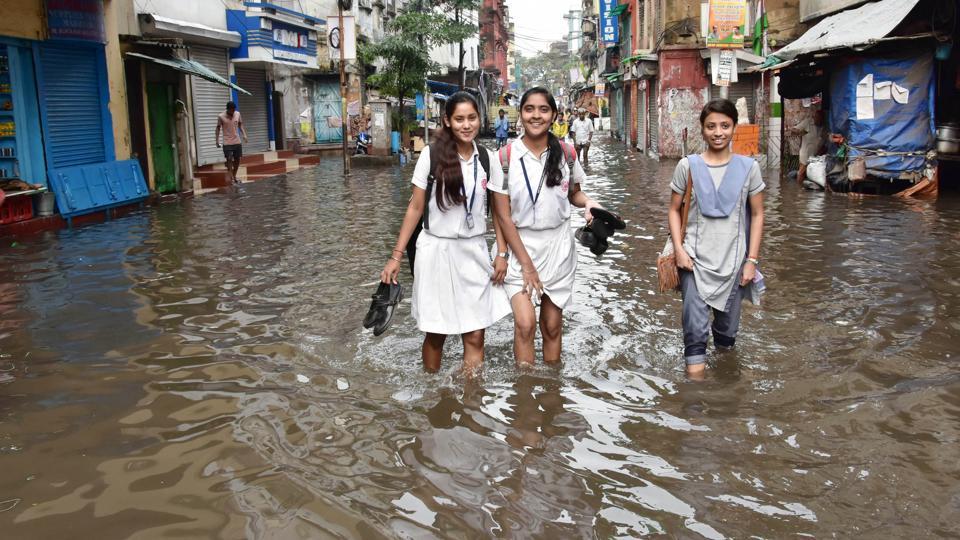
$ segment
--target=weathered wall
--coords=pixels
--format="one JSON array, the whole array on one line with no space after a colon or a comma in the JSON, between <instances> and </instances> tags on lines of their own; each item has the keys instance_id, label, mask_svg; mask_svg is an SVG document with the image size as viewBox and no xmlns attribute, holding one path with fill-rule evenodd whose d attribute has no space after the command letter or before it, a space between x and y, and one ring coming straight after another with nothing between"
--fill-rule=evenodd
<instances>
[{"instance_id":1,"label":"weathered wall","mask_svg":"<svg viewBox=\"0 0 960 540\"><path fill-rule=\"evenodd\" d=\"M130 126L127 103L127 93L124 68L119 41L118 28L118 8L126 0L105 0L104 5L104 19L105 33L107 41L105 49L110 99L109 108L113 125L116 159L120 160L129 159L131 155L131 143Z\"/></svg>"},{"instance_id":2,"label":"weathered wall","mask_svg":"<svg viewBox=\"0 0 960 540\"><path fill-rule=\"evenodd\" d=\"M659 154L663 157L683 157L683 132L687 130L686 153L700 152L704 148L699 125L699 114L709 97L709 81L698 49L660 51L659 83Z\"/></svg>"},{"instance_id":3,"label":"weathered wall","mask_svg":"<svg viewBox=\"0 0 960 540\"><path fill-rule=\"evenodd\" d=\"M301 145L314 143L312 95L312 81L306 79L298 74L293 73L291 69L281 66L275 66L273 73L274 89L283 94L282 108L283 112L283 135L285 148L292 149L295 140ZM302 120L306 122L306 130L302 130ZM304 119L299 115L306 113Z\"/></svg>"},{"instance_id":4,"label":"weathered wall","mask_svg":"<svg viewBox=\"0 0 960 540\"><path fill-rule=\"evenodd\" d=\"M45 38L44 2L40 0L1 0L0 5L0 35L38 40Z\"/></svg>"}]
</instances>

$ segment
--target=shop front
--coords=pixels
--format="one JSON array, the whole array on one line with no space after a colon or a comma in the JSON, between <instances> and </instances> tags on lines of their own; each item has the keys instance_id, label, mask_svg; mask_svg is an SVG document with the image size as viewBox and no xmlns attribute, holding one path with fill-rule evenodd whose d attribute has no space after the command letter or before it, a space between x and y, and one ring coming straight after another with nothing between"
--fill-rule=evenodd
<instances>
[{"instance_id":1,"label":"shop front","mask_svg":"<svg viewBox=\"0 0 960 540\"><path fill-rule=\"evenodd\" d=\"M302 79L302 75L317 71L317 34L326 21L272 3L244 2L244 10L227 10L228 29L241 35L241 43L229 52L234 71L233 82L250 92L249 96L233 94L249 138L244 151L259 152L276 150L278 138L282 139L282 133L277 132L276 125L286 125L285 119L276 120L275 116L282 115L283 90L288 87L304 87L303 84L291 85L277 85L277 78L287 81L292 77ZM290 121L300 123L299 111L289 111L293 116Z\"/></svg>"},{"instance_id":2,"label":"shop front","mask_svg":"<svg viewBox=\"0 0 960 540\"><path fill-rule=\"evenodd\" d=\"M46 0L47 39L42 41L0 37L0 181L4 194L0 225L26 219L37 213L53 213L52 201L43 192L54 192L57 210L66 218L141 201L149 194L137 160L116 161L112 123L109 107L110 97L106 63L102 0Z\"/></svg>"}]
</instances>

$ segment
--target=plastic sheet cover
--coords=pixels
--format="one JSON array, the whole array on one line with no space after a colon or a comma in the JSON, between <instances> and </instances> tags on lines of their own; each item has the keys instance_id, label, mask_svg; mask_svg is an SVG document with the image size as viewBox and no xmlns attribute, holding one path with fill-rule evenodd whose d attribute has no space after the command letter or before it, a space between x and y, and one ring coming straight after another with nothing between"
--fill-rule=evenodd
<instances>
[{"instance_id":1,"label":"plastic sheet cover","mask_svg":"<svg viewBox=\"0 0 960 540\"><path fill-rule=\"evenodd\" d=\"M934 89L934 61L931 53L924 52L882 58L876 57L855 57L841 64L832 72L830 84L830 111L829 124L831 132L842 134L846 139L850 156L864 156L868 175L884 178L896 178L906 172L923 170L925 163L925 153L935 146ZM876 155L876 151L895 153L916 152L918 155Z\"/></svg>"}]
</instances>

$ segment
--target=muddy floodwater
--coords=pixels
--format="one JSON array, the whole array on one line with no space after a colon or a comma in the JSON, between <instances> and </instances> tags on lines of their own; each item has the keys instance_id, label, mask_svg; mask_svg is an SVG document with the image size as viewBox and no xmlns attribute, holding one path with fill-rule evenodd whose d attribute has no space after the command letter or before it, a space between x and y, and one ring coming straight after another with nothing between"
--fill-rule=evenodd
<instances>
[{"instance_id":1,"label":"muddy floodwater","mask_svg":"<svg viewBox=\"0 0 960 540\"><path fill-rule=\"evenodd\" d=\"M664 243L669 180L675 162L658 163L601 143L592 150L586 190L630 222L600 259L581 246L574 306L565 313L563 366L518 373L512 358L512 318L504 319L487 331L487 358L481 378L470 382L459 376L460 340L449 339L441 373L425 375L419 364L420 337L405 299L388 332L379 338L360 328L379 272L391 251L409 193L411 168L357 170L345 181L335 156L317 168L147 210L105 223L0 244L0 532L4 538L631 538L648 535L682 538L960 537L960 199L948 194L933 203L806 192L770 174L766 199L767 234L761 255L769 289L762 307L746 306L737 351L709 355L712 368L702 383L683 376L679 297L655 293L655 254Z\"/></svg>"}]
</instances>

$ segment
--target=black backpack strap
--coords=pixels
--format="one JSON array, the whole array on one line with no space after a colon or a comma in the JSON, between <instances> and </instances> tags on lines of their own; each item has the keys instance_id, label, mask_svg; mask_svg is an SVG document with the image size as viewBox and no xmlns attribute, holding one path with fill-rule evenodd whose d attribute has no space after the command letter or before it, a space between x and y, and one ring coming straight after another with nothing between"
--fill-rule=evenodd
<instances>
[{"instance_id":1,"label":"black backpack strap","mask_svg":"<svg viewBox=\"0 0 960 540\"><path fill-rule=\"evenodd\" d=\"M430 163L426 189L425 202L422 220L424 229L429 230L429 204L435 181L435 177L433 173L432 163Z\"/></svg>"},{"instance_id":2,"label":"black backpack strap","mask_svg":"<svg viewBox=\"0 0 960 540\"><path fill-rule=\"evenodd\" d=\"M487 181L487 187L485 195L486 205L485 204L486 215L489 216L490 210L491 197L489 188L490 174L490 159L489 152L483 145L477 145L479 162L485 174Z\"/></svg>"}]
</instances>

